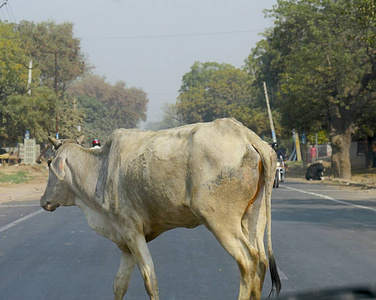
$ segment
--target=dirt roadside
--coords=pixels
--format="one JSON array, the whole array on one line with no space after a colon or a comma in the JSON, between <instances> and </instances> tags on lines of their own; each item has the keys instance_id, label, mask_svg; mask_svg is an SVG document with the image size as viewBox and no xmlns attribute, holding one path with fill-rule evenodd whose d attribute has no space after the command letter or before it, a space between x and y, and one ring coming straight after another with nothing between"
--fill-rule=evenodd
<instances>
[{"instance_id":1,"label":"dirt roadside","mask_svg":"<svg viewBox=\"0 0 376 300\"><path fill-rule=\"evenodd\" d=\"M0 204L7 202L22 201L32 201L39 200L43 194L47 183L48 175L48 170L46 164L32 166L24 165L0 166L0 173L8 175L16 173L21 171L26 173L29 178L28 182L16 184L11 182L0 182Z\"/></svg>"},{"instance_id":2,"label":"dirt roadside","mask_svg":"<svg viewBox=\"0 0 376 300\"><path fill-rule=\"evenodd\" d=\"M30 201L38 201L43 194L48 180L48 170L46 164L32 166L24 165L0 166L0 174L13 174L22 171L26 173L29 178L28 182L16 184L10 182L0 183L0 204L8 202L21 201L19 202ZM311 181L311 183L330 184L335 185L344 190L356 190L360 192L369 194L372 197L376 197L376 170L365 170L362 172L354 172L351 180L343 180L335 178L326 177L324 181ZM304 177L304 174L300 172L293 172L291 170L286 172L286 177L296 181L307 182Z\"/></svg>"}]
</instances>

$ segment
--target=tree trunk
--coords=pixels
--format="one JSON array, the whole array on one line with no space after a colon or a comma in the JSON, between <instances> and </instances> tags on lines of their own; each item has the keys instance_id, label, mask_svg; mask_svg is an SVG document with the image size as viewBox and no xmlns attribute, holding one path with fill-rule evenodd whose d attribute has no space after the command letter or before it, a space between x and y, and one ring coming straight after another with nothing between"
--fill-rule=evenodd
<instances>
[{"instance_id":1,"label":"tree trunk","mask_svg":"<svg viewBox=\"0 0 376 300\"><path fill-rule=\"evenodd\" d=\"M351 168L350 153L351 137L351 133L347 132L341 134L335 134L331 135L332 157L332 167L333 175L340 178L347 179L351 179Z\"/></svg>"},{"instance_id":2,"label":"tree trunk","mask_svg":"<svg viewBox=\"0 0 376 300\"><path fill-rule=\"evenodd\" d=\"M351 137L354 132L355 128L351 111L341 108L336 102L334 98L329 98L329 109L331 128L330 138L332 150L332 163L331 165L334 176L345 179L351 179L351 166L350 155Z\"/></svg>"}]
</instances>

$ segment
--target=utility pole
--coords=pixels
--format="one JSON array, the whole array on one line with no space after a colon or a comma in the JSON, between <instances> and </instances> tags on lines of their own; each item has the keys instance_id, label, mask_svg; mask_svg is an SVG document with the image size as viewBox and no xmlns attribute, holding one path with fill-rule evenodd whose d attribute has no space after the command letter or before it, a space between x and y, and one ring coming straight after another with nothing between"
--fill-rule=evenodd
<instances>
[{"instance_id":1,"label":"utility pole","mask_svg":"<svg viewBox=\"0 0 376 300\"><path fill-rule=\"evenodd\" d=\"M32 66L33 62L31 58L29 61L28 79L28 94L31 95L31 90L32 74Z\"/></svg>"},{"instance_id":2,"label":"utility pole","mask_svg":"<svg viewBox=\"0 0 376 300\"><path fill-rule=\"evenodd\" d=\"M266 101L267 107L269 118L271 130L273 142L277 142L276 136L275 132L274 127L272 116L271 110L270 107L268 95L267 91L266 82L263 82L264 90Z\"/></svg>"},{"instance_id":3,"label":"utility pole","mask_svg":"<svg viewBox=\"0 0 376 300\"><path fill-rule=\"evenodd\" d=\"M57 55L57 51L54 52L55 58L55 79L54 77L55 90L56 98L58 94L58 83L57 85L58 79L58 72ZM57 140L59 138L58 127L58 111L56 107L56 136Z\"/></svg>"},{"instance_id":4,"label":"utility pole","mask_svg":"<svg viewBox=\"0 0 376 300\"><path fill-rule=\"evenodd\" d=\"M57 53L56 51L54 52L55 58L55 74L54 78L55 92L56 96L58 93L58 83L57 85L58 79L58 70L57 57Z\"/></svg>"}]
</instances>

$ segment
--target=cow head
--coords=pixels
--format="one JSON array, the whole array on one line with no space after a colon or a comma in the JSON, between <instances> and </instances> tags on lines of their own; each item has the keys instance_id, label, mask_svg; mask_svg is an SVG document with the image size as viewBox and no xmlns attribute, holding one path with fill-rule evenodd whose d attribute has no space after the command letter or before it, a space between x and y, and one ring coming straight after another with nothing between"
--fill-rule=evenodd
<instances>
[{"instance_id":1,"label":"cow head","mask_svg":"<svg viewBox=\"0 0 376 300\"><path fill-rule=\"evenodd\" d=\"M70 206L75 204L75 197L73 192L69 187L69 182L71 178L69 167L67 164L68 158L68 153L67 148L69 143L75 142L79 143L79 140L60 140L49 138L55 149L54 156L48 159L49 171L49 176L48 181L45 192L41 198L40 203L41 207L48 211L53 211L61 205L64 206Z\"/></svg>"}]
</instances>

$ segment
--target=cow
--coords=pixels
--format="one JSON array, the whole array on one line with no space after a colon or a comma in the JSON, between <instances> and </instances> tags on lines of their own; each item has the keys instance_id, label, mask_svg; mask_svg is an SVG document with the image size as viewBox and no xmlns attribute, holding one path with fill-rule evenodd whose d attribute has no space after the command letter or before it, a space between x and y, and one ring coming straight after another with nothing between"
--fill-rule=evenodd
<instances>
[{"instance_id":1,"label":"cow","mask_svg":"<svg viewBox=\"0 0 376 300\"><path fill-rule=\"evenodd\" d=\"M306 180L323 180L323 173L325 170L325 169L322 163L318 162L315 163L309 166L306 172Z\"/></svg>"},{"instance_id":2,"label":"cow","mask_svg":"<svg viewBox=\"0 0 376 300\"><path fill-rule=\"evenodd\" d=\"M49 166L49 177L45 192L40 201L41 207L51 212L60 206L76 205L82 210L91 228L99 234L113 241L122 252L120 265L114 281L114 300L122 300L127 290L135 263L140 269L149 298L153 300L159 299L157 279L147 243L166 231L178 227L193 228L203 224L212 232L218 241L239 265L240 278L239 300L260 299L263 284L268 264L264 246L264 232L267 224L267 247L272 284L271 293L280 292L281 284L272 248L271 233L271 198L277 158L274 150L253 132L234 119L225 118L206 123L200 123L154 132L135 129L116 129L101 149L89 149L70 141L50 139L57 150Z\"/></svg>"}]
</instances>

